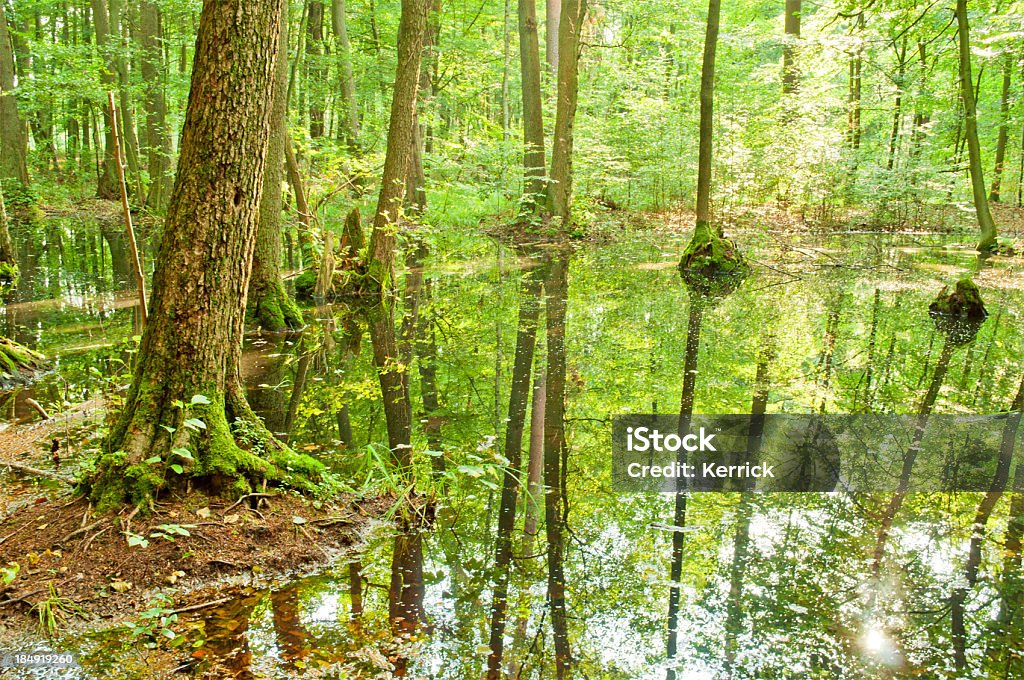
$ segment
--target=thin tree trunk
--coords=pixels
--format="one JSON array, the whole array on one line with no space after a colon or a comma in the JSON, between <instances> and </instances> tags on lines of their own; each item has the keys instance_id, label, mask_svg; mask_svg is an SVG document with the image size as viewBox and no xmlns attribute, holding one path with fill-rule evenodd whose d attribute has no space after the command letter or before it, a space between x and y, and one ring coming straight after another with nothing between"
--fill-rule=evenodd
<instances>
[{"instance_id":1,"label":"thin tree trunk","mask_svg":"<svg viewBox=\"0 0 1024 680\"><path fill-rule=\"evenodd\" d=\"M173 179L170 168L172 152L171 136L167 124L167 108L164 86L163 34L159 9L154 0L143 0L140 4L140 67L142 79L145 84L146 138L147 166L150 182L146 203L148 209L159 212L164 209L172 189Z\"/></svg>"},{"instance_id":2,"label":"thin tree trunk","mask_svg":"<svg viewBox=\"0 0 1024 680\"><path fill-rule=\"evenodd\" d=\"M508 462L503 477L495 552L494 582L490 618L489 654L487 664L486 680L500 680L503 660L509 577L512 555L512 533L514 529L521 471L522 443L530 394L531 381L541 289L541 283L535 272L528 272L521 285L519 320L504 446L504 455Z\"/></svg>"},{"instance_id":3,"label":"thin tree trunk","mask_svg":"<svg viewBox=\"0 0 1024 680\"><path fill-rule=\"evenodd\" d=\"M253 257L252 272L248 290L247 309L249 314L262 329L273 332L300 328L303 324L303 317L285 289L281 274L282 184L285 162L285 146L287 134L288 36L288 22L286 18L280 22L274 80L270 94L272 101L270 133L259 213L259 223Z\"/></svg>"},{"instance_id":4,"label":"thin tree trunk","mask_svg":"<svg viewBox=\"0 0 1024 680\"><path fill-rule=\"evenodd\" d=\"M561 0L546 0L545 28L546 64L549 74L553 76L558 73L559 51L560 18L562 9Z\"/></svg>"},{"instance_id":5,"label":"thin tree trunk","mask_svg":"<svg viewBox=\"0 0 1024 680\"><path fill-rule=\"evenodd\" d=\"M581 31L587 8L587 0L562 0L559 28L559 48L557 102L551 161L550 182L547 188L548 209L552 215L560 220L563 230L567 229L571 221L573 136L578 94L578 67Z\"/></svg>"},{"instance_id":6,"label":"thin tree trunk","mask_svg":"<svg viewBox=\"0 0 1024 680\"><path fill-rule=\"evenodd\" d=\"M900 125L902 118L902 98L904 90L904 84L907 44L907 38L905 34L901 47L897 50L898 70L896 81L896 92L892 126L890 134L887 165L887 170L894 170L896 154L899 137Z\"/></svg>"},{"instance_id":7,"label":"thin tree trunk","mask_svg":"<svg viewBox=\"0 0 1024 680\"><path fill-rule=\"evenodd\" d=\"M323 81L325 73L321 62L323 55L323 30L324 6L322 0L309 0L306 48L306 64L307 70L306 89L309 102L309 133L311 138L315 139L324 135L324 122Z\"/></svg>"},{"instance_id":8,"label":"thin tree trunk","mask_svg":"<svg viewBox=\"0 0 1024 680\"><path fill-rule=\"evenodd\" d=\"M9 32L2 2L0 2L0 181L13 180L18 189L28 186L30 180L27 165L27 139L19 113L14 91L15 66L12 40ZM8 181L8 190L13 188Z\"/></svg>"},{"instance_id":9,"label":"thin tree trunk","mask_svg":"<svg viewBox=\"0 0 1024 680\"><path fill-rule=\"evenodd\" d=\"M338 129L344 131L345 140L351 148L357 148L359 137L359 118L351 56L351 47L348 31L345 10L345 0L331 0L331 18L339 69L340 89L344 106L342 119L344 124Z\"/></svg>"},{"instance_id":10,"label":"thin tree trunk","mask_svg":"<svg viewBox=\"0 0 1024 680\"><path fill-rule=\"evenodd\" d=\"M801 0L785 0L785 9L784 22L785 40L783 48L782 76L783 94L793 94L799 89L800 73L796 61L797 46L800 36L802 5Z\"/></svg>"},{"instance_id":11,"label":"thin tree trunk","mask_svg":"<svg viewBox=\"0 0 1024 680\"><path fill-rule=\"evenodd\" d=\"M859 149L861 136L861 105L862 83L862 60L863 49L860 41L864 25L863 14L859 14L856 24L858 38L857 44L851 57L849 68L849 85L847 134L850 147L855 151Z\"/></svg>"},{"instance_id":12,"label":"thin tree trunk","mask_svg":"<svg viewBox=\"0 0 1024 680\"><path fill-rule=\"evenodd\" d=\"M424 32L430 5L429 0L403 0L398 42L398 62L390 117L386 155L378 200L369 247L367 268L368 284L383 293L393 288L396 253L396 234L399 224L399 216L404 194L406 174L412 157L414 140L413 125L419 82L419 72Z\"/></svg>"},{"instance_id":13,"label":"thin tree trunk","mask_svg":"<svg viewBox=\"0 0 1024 680\"><path fill-rule=\"evenodd\" d=\"M541 86L539 48L537 31L536 0L518 0L518 12L524 134L524 186L523 207L525 213L534 213L544 190L545 152Z\"/></svg>"},{"instance_id":14,"label":"thin tree trunk","mask_svg":"<svg viewBox=\"0 0 1024 680\"><path fill-rule=\"evenodd\" d=\"M567 519L568 501L564 496L566 470L563 465L566 446L564 427L566 362L565 347L565 324L568 288L568 254L558 253L551 262L545 284L547 360L547 398L545 406L544 443L545 520L548 548L548 591L555 650L556 680L564 680L571 675L572 661L566 606L564 563L565 541L564 529ZM564 62L569 60L566 50L561 53ZM571 22L563 11L562 18Z\"/></svg>"},{"instance_id":15,"label":"thin tree trunk","mask_svg":"<svg viewBox=\"0 0 1024 680\"><path fill-rule=\"evenodd\" d=\"M1012 404L1004 426L998 462L990 488L977 507L973 524L968 558L964 568L964 581L968 585L954 588L951 598L951 636L953 644L954 666L963 674L967 667L966 647L967 643L967 633L965 623L965 606L968 590L976 584L981 560L982 545L989 519L1009 480L1018 429L1024 407L1024 380L1022 380Z\"/></svg>"},{"instance_id":16,"label":"thin tree trunk","mask_svg":"<svg viewBox=\"0 0 1024 680\"><path fill-rule=\"evenodd\" d=\"M981 234L977 249L981 252L988 252L994 250L996 246L997 229L990 212L983 173L980 142L978 137L976 105L972 77L967 8L967 0L957 0L956 11L958 30L960 82L965 114L965 133L967 140L970 173L973 199Z\"/></svg>"},{"instance_id":17,"label":"thin tree trunk","mask_svg":"<svg viewBox=\"0 0 1024 680\"><path fill-rule=\"evenodd\" d=\"M995 157L994 173L989 200L995 202L1000 202L1001 181L1004 170L1004 166L1008 136L1008 126L1011 80L1014 61L1008 54L1004 60L1000 106L1000 120Z\"/></svg>"},{"instance_id":18,"label":"thin tree trunk","mask_svg":"<svg viewBox=\"0 0 1024 680\"><path fill-rule=\"evenodd\" d=\"M101 73L101 82L106 90L116 90L118 69L111 43L111 23L106 0L91 0L92 12L96 43L104 57L105 65ZM115 201L118 196L116 166L115 168L111 113L104 107L103 112L105 135L102 169L97 186L97 197Z\"/></svg>"},{"instance_id":19,"label":"thin tree trunk","mask_svg":"<svg viewBox=\"0 0 1024 680\"><path fill-rule=\"evenodd\" d=\"M711 205L712 164L714 123L713 118L715 63L717 41L719 29L721 0L710 0L708 11L701 78L700 95L699 149L696 208L696 220L697 228L710 225L712 220ZM787 6L791 0L787 0Z\"/></svg>"}]
</instances>

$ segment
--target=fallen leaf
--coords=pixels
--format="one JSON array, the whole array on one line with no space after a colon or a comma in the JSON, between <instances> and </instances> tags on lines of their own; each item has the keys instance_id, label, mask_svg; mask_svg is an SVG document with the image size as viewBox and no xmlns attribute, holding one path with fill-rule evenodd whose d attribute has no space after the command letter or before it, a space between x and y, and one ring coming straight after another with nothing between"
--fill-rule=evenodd
<instances>
[{"instance_id":1,"label":"fallen leaf","mask_svg":"<svg viewBox=\"0 0 1024 680\"><path fill-rule=\"evenodd\" d=\"M196 511L196 515L203 519L207 519L211 517L211 511L209 507L205 507Z\"/></svg>"},{"instance_id":2,"label":"fallen leaf","mask_svg":"<svg viewBox=\"0 0 1024 680\"><path fill-rule=\"evenodd\" d=\"M241 517L237 514L231 514L223 517L223 522L226 524L234 524L238 522Z\"/></svg>"},{"instance_id":3,"label":"fallen leaf","mask_svg":"<svg viewBox=\"0 0 1024 680\"><path fill-rule=\"evenodd\" d=\"M115 581L110 584L110 588L119 593L124 593L131 589L133 585L129 582L123 581Z\"/></svg>"}]
</instances>

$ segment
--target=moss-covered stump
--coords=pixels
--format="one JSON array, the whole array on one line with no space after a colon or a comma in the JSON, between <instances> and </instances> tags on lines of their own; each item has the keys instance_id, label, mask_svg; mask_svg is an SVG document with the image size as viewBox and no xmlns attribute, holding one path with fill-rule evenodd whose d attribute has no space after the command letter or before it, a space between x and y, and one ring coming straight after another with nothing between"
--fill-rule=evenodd
<instances>
[{"instance_id":1,"label":"moss-covered stump","mask_svg":"<svg viewBox=\"0 0 1024 680\"><path fill-rule=\"evenodd\" d=\"M259 291L250 291L247 307L247 313L250 322L269 332L282 332L301 329L305 324L301 310L288 294L281 281L277 280Z\"/></svg>"},{"instance_id":2,"label":"moss-covered stump","mask_svg":"<svg viewBox=\"0 0 1024 680\"><path fill-rule=\"evenodd\" d=\"M39 373L47 368L46 360L43 355L6 338L0 338L0 389L5 390L30 383Z\"/></svg>"},{"instance_id":3,"label":"moss-covered stump","mask_svg":"<svg viewBox=\"0 0 1024 680\"><path fill-rule=\"evenodd\" d=\"M233 396L193 397L189 404L175 403L170 410L160 408L157 394L150 410L136 410L136 419L159 419L149 424L147 436L117 428L111 433L106 452L99 457L94 473L82 481L82 489L101 510L126 504L145 505L157 499L163 492L201 490L213 495L239 497L267 484L315 494L331 485L332 479L322 462L292 450L273 436L244 400Z\"/></svg>"},{"instance_id":4,"label":"moss-covered stump","mask_svg":"<svg viewBox=\"0 0 1024 680\"><path fill-rule=\"evenodd\" d=\"M691 240L681 256L679 267L682 279L691 291L709 297L723 297L731 293L739 286L749 273L749 265L733 241L725 237L721 229L713 226L706 222L698 222Z\"/></svg>"},{"instance_id":5,"label":"moss-covered stump","mask_svg":"<svg viewBox=\"0 0 1024 680\"><path fill-rule=\"evenodd\" d=\"M946 285L929 307L929 313L938 330L956 345L962 345L973 341L988 315L978 287L967 274L956 283L952 292Z\"/></svg>"}]
</instances>

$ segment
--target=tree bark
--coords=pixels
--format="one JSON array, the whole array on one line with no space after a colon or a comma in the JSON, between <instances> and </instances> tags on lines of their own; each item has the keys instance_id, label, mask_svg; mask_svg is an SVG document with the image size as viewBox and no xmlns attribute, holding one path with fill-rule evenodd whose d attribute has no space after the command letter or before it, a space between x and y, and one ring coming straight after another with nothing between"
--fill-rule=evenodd
<instances>
[{"instance_id":1,"label":"tree bark","mask_svg":"<svg viewBox=\"0 0 1024 680\"><path fill-rule=\"evenodd\" d=\"M288 40L288 20L280 21L275 71L271 94L272 100L270 133L259 213L259 221L253 258L252 273L248 293L248 311L253 320L264 330L274 332L300 328L303 324L302 314L285 289L281 274L282 183L285 163L285 142L287 134Z\"/></svg>"},{"instance_id":2,"label":"tree bark","mask_svg":"<svg viewBox=\"0 0 1024 680\"><path fill-rule=\"evenodd\" d=\"M518 12L524 134L524 182L523 213L534 213L544 190L545 154L541 88L541 77L536 10L536 0L518 0ZM549 8L549 31L551 24L551 16ZM554 58L557 63L557 47ZM549 40L549 48L553 41Z\"/></svg>"},{"instance_id":3,"label":"tree bark","mask_svg":"<svg viewBox=\"0 0 1024 680\"><path fill-rule=\"evenodd\" d=\"M413 152L413 125L419 82L419 72L424 31L431 0L403 0L398 41L398 61L389 126L387 147L379 195L369 247L367 270L367 284L383 293L393 288L396 254L396 238L405 186L406 175Z\"/></svg>"},{"instance_id":4,"label":"tree bark","mask_svg":"<svg viewBox=\"0 0 1024 680\"><path fill-rule=\"evenodd\" d=\"M18 189L28 186L30 180L27 165L27 139L13 92L14 88L15 66L12 38L9 32L2 2L0 2L0 181L14 180ZM7 189L11 188L10 181Z\"/></svg>"},{"instance_id":5,"label":"tree bark","mask_svg":"<svg viewBox=\"0 0 1024 680\"><path fill-rule=\"evenodd\" d=\"M1008 136L1008 124L1012 68L1015 61L1007 54L1004 65L1000 103L1000 120L995 157L994 174L990 191L989 200L995 202L1000 202L1001 180L1004 168Z\"/></svg>"},{"instance_id":6,"label":"tree bark","mask_svg":"<svg viewBox=\"0 0 1024 680\"><path fill-rule=\"evenodd\" d=\"M967 140L970 173L973 199L981 234L977 249L981 252L988 252L994 250L996 246L997 229L990 211L983 173L981 151L977 128L977 115L972 76L967 9L967 0L957 0L956 15L958 30L960 84L965 113L965 133Z\"/></svg>"},{"instance_id":7,"label":"tree bark","mask_svg":"<svg viewBox=\"0 0 1024 680\"><path fill-rule=\"evenodd\" d=\"M887 170L891 171L894 167L902 117L902 98L904 90L904 83L907 47L907 39L905 35L901 46L897 51L898 68L896 82L896 92L894 105L893 120L890 134L888 151Z\"/></svg>"},{"instance_id":8,"label":"tree bark","mask_svg":"<svg viewBox=\"0 0 1024 680\"><path fill-rule=\"evenodd\" d=\"M128 501L147 503L163 488L184 475L215 493L244 493L254 481L271 480L303 488L324 472L321 464L306 456L295 454L275 440L250 410L240 378L240 360L246 292L250 275L270 127L270 102L265 93L271 90L284 0L206 0L200 17L194 69L183 131L177 178L170 205L154 278L150 322L145 329L126 402L87 488L99 507L108 507ZM182 459L183 475L168 468L183 447L191 452L190 459ZM244 432L246 449L235 442L235 431Z\"/></svg>"},{"instance_id":9,"label":"tree bark","mask_svg":"<svg viewBox=\"0 0 1024 680\"><path fill-rule=\"evenodd\" d=\"M710 0L709 4L701 78L700 97L699 148L696 211L696 223L698 227L711 224L711 192L714 121L713 117L715 60L720 17L721 0Z\"/></svg>"},{"instance_id":10,"label":"tree bark","mask_svg":"<svg viewBox=\"0 0 1024 680\"><path fill-rule=\"evenodd\" d=\"M170 167L172 154L171 136L167 126L167 109L164 85L163 34L159 9L154 0L143 0L140 4L140 73L145 84L146 140L147 166L150 182L149 192L146 198L146 208L159 212L165 208L173 187L173 178Z\"/></svg>"},{"instance_id":11,"label":"tree bark","mask_svg":"<svg viewBox=\"0 0 1024 680\"><path fill-rule=\"evenodd\" d=\"M559 24L559 46L557 100L550 175L550 183L547 188L548 211L560 220L564 231L571 220L573 131L578 97L578 67L580 34L587 7L587 0L562 0Z\"/></svg>"}]
</instances>

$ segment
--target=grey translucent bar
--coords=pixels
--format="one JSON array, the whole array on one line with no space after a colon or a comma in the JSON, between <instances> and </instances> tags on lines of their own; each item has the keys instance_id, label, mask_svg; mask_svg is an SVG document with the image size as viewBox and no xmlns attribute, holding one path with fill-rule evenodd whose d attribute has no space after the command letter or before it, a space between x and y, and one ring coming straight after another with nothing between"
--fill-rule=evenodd
<instances>
[{"instance_id":1,"label":"grey translucent bar","mask_svg":"<svg viewBox=\"0 0 1024 680\"><path fill-rule=\"evenodd\" d=\"M983 492L1012 489L1016 475L1024 483L1024 470L1015 475L1016 466L1022 462L1020 412L986 415L800 415L796 414L740 415L695 415L683 420L673 415L629 414L612 418L612 490L618 492L724 492L739 491L774 492Z\"/></svg>"}]
</instances>

